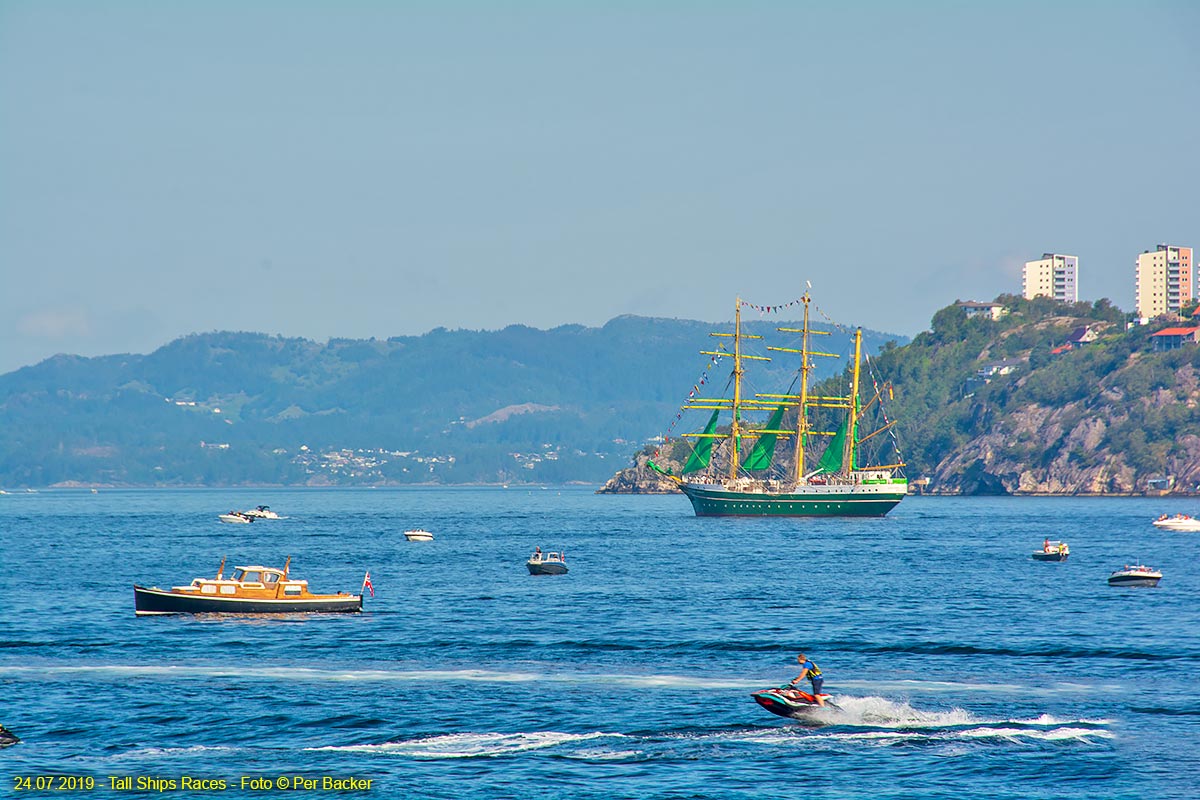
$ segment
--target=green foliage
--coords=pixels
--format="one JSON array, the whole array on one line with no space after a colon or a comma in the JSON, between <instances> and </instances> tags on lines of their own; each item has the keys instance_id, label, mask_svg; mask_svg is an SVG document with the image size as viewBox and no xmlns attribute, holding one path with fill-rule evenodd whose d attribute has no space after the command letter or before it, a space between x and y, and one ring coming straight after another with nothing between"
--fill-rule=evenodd
<instances>
[{"instance_id":1,"label":"green foliage","mask_svg":"<svg viewBox=\"0 0 1200 800\"><path fill-rule=\"evenodd\" d=\"M910 475L927 474L970 439L996 429L1011 429L1010 416L1033 405L1069 411L1063 418L1064 438L1056 443L1020 436L1008 442L1006 455L1031 465L1048 464L1066 447L1064 435L1088 416L1115 417L1099 450L1123 455L1128 463L1146 475L1162 471L1168 459L1186 456L1179 441L1188 434L1200 434L1200 411L1189 406L1182 393L1172 393L1173 402L1157 402L1155 393L1174 390L1179 368L1200 362L1200 349L1193 347L1165 353L1154 353L1149 338L1154 329L1124 330L1126 314L1108 302L1063 304L1044 297L1031 300L1005 294L997 299L1010 313L997 321L979 317L967 319L958 307L947 307L934 314L931 331L919 335L906 347L883 348L870 364L878 380L896 384L896 400L890 403L889 416L900 421L898 432ZM1090 325L1105 331L1098 341L1054 356L1051 349L1065 343L1073 329ZM1027 363L1009 376L994 376L988 383L976 373L989 363L1012 358L1025 358ZM1096 465L1104 454L1075 448L1064 453L1077 464ZM834 391L833 384L825 384L817 391Z\"/></svg>"}]
</instances>

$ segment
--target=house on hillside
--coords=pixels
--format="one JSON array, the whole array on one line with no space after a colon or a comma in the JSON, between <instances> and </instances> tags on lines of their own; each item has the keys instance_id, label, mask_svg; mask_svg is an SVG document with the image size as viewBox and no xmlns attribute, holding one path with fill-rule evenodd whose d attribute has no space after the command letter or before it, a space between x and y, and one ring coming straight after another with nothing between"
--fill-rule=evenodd
<instances>
[{"instance_id":1,"label":"house on hillside","mask_svg":"<svg viewBox=\"0 0 1200 800\"><path fill-rule=\"evenodd\" d=\"M1094 342L1099 338L1099 334L1090 326L1083 326L1075 329L1068 338L1068 343L1074 346L1080 346Z\"/></svg>"},{"instance_id":2,"label":"house on hillside","mask_svg":"<svg viewBox=\"0 0 1200 800\"><path fill-rule=\"evenodd\" d=\"M977 371L977 377L983 379L985 383L990 381L993 377L1008 375L1024 364L1023 359L1004 359L1000 361L986 364Z\"/></svg>"},{"instance_id":3,"label":"house on hillside","mask_svg":"<svg viewBox=\"0 0 1200 800\"><path fill-rule=\"evenodd\" d=\"M1067 342L1051 350L1051 355L1060 355L1090 343L1094 342L1099 338L1099 334L1089 326L1083 326L1074 329L1071 334L1067 337Z\"/></svg>"},{"instance_id":4,"label":"house on hillside","mask_svg":"<svg viewBox=\"0 0 1200 800\"><path fill-rule=\"evenodd\" d=\"M1150 338L1155 352L1179 349L1186 345L1195 345L1198 340L1197 334L1200 333L1200 327L1170 327L1152 334Z\"/></svg>"},{"instance_id":5,"label":"house on hillside","mask_svg":"<svg viewBox=\"0 0 1200 800\"><path fill-rule=\"evenodd\" d=\"M998 320L1007 313L1002 304L993 302L989 303L985 303L973 301L956 301L955 306L963 309L967 317L970 318L981 316L986 316L994 321Z\"/></svg>"}]
</instances>

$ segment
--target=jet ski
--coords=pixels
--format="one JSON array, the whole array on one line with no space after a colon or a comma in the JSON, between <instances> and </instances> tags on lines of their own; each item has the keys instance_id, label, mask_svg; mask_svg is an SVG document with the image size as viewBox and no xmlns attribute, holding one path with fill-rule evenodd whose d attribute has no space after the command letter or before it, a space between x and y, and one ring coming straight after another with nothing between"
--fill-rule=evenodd
<instances>
[{"instance_id":1,"label":"jet ski","mask_svg":"<svg viewBox=\"0 0 1200 800\"><path fill-rule=\"evenodd\" d=\"M770 712L780 716L791 718L797 718L822 707L817 700L817 696L789 686L754 691L751 695L758 704ZM830 694L822 693L818 696L825 701L825 707L832 708L838 707L830 701Z\"/></svg>"}]
</instances>

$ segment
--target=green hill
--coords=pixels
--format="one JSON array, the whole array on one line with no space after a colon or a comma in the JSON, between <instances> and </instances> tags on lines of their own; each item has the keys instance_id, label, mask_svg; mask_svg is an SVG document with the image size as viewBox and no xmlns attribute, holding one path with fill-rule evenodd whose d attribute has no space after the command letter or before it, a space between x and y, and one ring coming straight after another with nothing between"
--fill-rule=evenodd
<instances>
[{"instance_id":1,"label":"green hill","mask_svg":"<svg viewBox=\"0 0 1200 800\"><path fill-rule=\"evenodd\" d=\"M253 333L215 333L186 336L147 355L118 355L93 358L62 356L0 376L0 487L37 487L70 484L135 485L344 484L602 481L627 459L630 451L665 428L707 360L697 352L711 346L712 323L622 316L598 328L569 325L545 331L516 325L499 331L435 330L425 335L377 340L331 340L325 343ZM867 342L875 350L894 337L870 332ZM749 331L770 330L778 323L749 323Z\"/></svg>"},{"instance_id":2,"label":"green hill","mask_svg":"<svg viewBox=\"0 0 1200 800\"><path fill-rule=\"evenodd\" d=\"M1131 494L1168 487L1177 492L1200 491L1200 348L1193 344L1160 353L1152 334L1180 321L1160 319L1152 325L1126 330L1126 315L1108 302L1064 304L1043 297L1032 301L1009 295L997 298L1007 313L997 321L984 316L970 317L957 303L935 313L930 329L905 346L885 345L870 363L875 379L896 386L887 413L895 419L907 474L918 485L933 493L1044 494ZM659 484L641 465L653 448L639 455L637 467L614 479L613 486L646 491ZM663 449L658 460L678 468L690 447L681 442ZM834 394L844 390L844 382L819 385L815 393ZM1085 332L1087 341L1070 347L1071 335Z\"/></svg>"}]
</instances>

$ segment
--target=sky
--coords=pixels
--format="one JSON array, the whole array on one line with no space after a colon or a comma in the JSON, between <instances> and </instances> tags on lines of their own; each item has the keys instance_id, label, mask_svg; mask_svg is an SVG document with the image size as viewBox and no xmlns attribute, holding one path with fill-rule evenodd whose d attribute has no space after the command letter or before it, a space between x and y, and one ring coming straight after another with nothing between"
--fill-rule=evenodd
<instances>
[{"instance_id":1,"label":"sky","mask_svg":"<svg viewBox=\"0 0 1200 800\"><path fill-rule=\"evenodd\" d=\"M756 305L782 305L799 297L810 281L817 306L836 321L912 337L946 304L1021 292L1021 264L1051 251L1079 256L1080 297L1133 309L1133 260L1159 243L1200 246L1199 4L1128 2L571 2L108 0L0 0L0 374L54 356L147 353L183 335L226 329L326 340L420 334L437 327L479 329L599 325L622 313L728 322L738 296Z\"/></svg>"}]
</instances>

